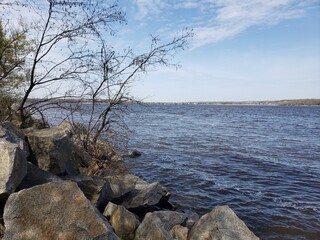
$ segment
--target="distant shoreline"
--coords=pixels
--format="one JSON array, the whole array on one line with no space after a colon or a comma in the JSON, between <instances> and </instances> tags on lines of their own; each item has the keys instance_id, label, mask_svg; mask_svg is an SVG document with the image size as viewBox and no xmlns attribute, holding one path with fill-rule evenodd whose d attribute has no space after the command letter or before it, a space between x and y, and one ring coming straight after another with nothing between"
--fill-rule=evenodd
<instances>
[{"instance_id":1,"label":"distant shoreline","mask_svg":"<svg viewBox=\"0 0 320 240\"><path fill-rule=\"evenodd\" d=\"M206 105L229 106L320 106L320 99L294 99L292 100L283 100L261 101L210 101L188 102L153 102L143 101L140 103L149 105L153 104L166 105ZM74 99L60 99L48 100L49 102L56 103L76 103L80 101L84 104L88 104L92 101L89 99L78 99L72 98ZM41 100L43 99L36 98L28 100L31 102L43 101ZM133 101L132 103L128 102L123 104L133 104L138 103ZM96 100L98 104L104 100Z\"/></svg>"},{"instance_id":2,"label":"distant shoreline","mask_svg":"<svg viewBox=\"0 0 320 240\"><path fill-rule=\"evenodd\" d=\"M298 99L294 100L285 100L263 101L220 101L214 102L216 101L210 102L211 101L205 102L154 102L142 102L145 104L159 104L168 105L172 104L179 105L207 105L228 106L320 106L320 99Z\"/></svg>"}]
</instances>

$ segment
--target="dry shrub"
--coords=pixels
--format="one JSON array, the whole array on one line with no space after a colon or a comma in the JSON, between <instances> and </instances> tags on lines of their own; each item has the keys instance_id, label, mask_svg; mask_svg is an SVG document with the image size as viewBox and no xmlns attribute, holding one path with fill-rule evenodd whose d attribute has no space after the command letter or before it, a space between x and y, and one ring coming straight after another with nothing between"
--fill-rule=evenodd
<instances>
[{"instance_id":1,"label":"dry shrub","mask_svg":"<svg viewBox=\"0 0 320 240\"><path fill-rule=\"evenodd\" d=\"M87 132L87 128L83 124L79 123L73 123L72 128L73 140L75 144L75 147L78 160L77 161L81 166L80 173L90 176L99 176L116 175L123 174L127 172L123 158L119 155L114 147L109 143L105 140L99 139L97 141L93 141L93 140Z\"/></svg>"}]
</instances>

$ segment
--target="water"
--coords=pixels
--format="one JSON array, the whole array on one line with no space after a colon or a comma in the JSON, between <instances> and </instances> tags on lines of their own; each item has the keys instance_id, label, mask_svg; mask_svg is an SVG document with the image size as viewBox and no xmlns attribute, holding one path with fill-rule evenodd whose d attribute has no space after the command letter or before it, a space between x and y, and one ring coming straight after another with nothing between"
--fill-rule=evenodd
<instances>
[{"instance_id":1,"label":"water","mask_svg":"<svg viewBox=\"0 0 320 240\"><path fill-rule=\"evenodd\" d=\"M144 152L140 158L127 160L132 172L149 181L158 181L172 192L172 201L181 209L191 209L201 214L205 214L218 205L229 205L254 233L262 239L291 239L320 239L320 107L281 107L259 106L210 106L188 105L151 105L145 106L131 105L126 118L129 128L134 131L129 140L129 147Z\"/></svg>"}]
</instances>

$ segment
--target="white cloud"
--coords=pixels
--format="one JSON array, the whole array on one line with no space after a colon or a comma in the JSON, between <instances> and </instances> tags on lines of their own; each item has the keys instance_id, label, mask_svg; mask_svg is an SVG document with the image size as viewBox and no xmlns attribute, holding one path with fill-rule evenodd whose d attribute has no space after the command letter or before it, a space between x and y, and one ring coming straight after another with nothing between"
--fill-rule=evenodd
<instances>
[{"instance_id":1,"label":"white cloud","mask_svg":"<svg viewBox=\"0 0 320 240\"><path fill-rule=\"evenodd\" d=\"M260 26L276 24L283 20L301 17L305 12L307 8L314 6L320 6L316 0L307 0L302 2L298 0L238 0L189 0L185 1L179 0L172 1L166 0L136 0L135 2L139 11L139 16L142 18L149 15L161 15L166 12L185 9L192 10L194 14L190 20L188 27L193 28L196 34L192 47L198 47L226 39L236 35L245 30L253 26ZM198 21L191 21L196 18Z\"/></svg>"},{"instance_id":2,"label":"white cloud","mask_svg":"<svg viewBox=\"0 0 320 240\"><path fill-rule=\"evenodd\" d=\"M138 9L138 18L143 18L148 15L151 14L159 14L161 10L166 8L168 5L169 4L165 1L161 0L135 0L135 3Z\"/></svg>"}]
</instances>

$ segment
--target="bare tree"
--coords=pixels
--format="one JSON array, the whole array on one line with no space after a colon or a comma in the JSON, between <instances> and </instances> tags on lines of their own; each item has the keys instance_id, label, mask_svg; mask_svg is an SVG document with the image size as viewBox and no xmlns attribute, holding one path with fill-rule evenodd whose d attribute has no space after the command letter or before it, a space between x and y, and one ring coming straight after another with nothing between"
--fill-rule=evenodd
<instances>
[{"instance_id":1,"label":"bare tree","mask_svg":"<svg viewBox=\"0 0 320 240\"><path fill-rule=\"evenodd\" d=\"M25 113L36 105L38 102L27 103L31 93L40 90L47 93L47 99L51 100L55 95L59 98L69 96L76 96L76 91L70 91L67 85L74 85L77 80L84 78L94 71L93 62L97 53L96 46L99 42L101 36L108 32L112 34L112 30L109 24L116 22L124 22L124 14L121 12L116 3L110 5L105 3L105 1L66 1L54 0L44 1L25 0L24 2L35 17L36 22L33 22L33 30L29 32L31 36L35 36L34 42L35 44L34 51L27 60L29 65L28 68L27 79L28 83L19 108L22 121L27 117ZM62 92L63 88L68 90Z\"/></svg>"},{"instance_id":2,"label":"bare tree","mask_svg":"<svg viewBox=\"0 0 320 240\"><path fill-rule=\"evenodd\" d=\"M150 49L143 53L135 53L130 47L121 52L117 52L108 44L107 37L114 33L112 27L116 23L125 23L124 14L115 2L111 4L103 0L93 1L43 0L39 1L33 0L21 0L22 6L32 12L37 22L33 22L33 27L29 34L34 37L34 52L26 58L28 70L26 75L27 85L19 109L22 122L28 117L27 113L34 111L42 112L46 109L51 107L53 102L61 108L66 110L68 115L77 127L75 116L84 108L82 102L86 101L87 118L82 120L82 130L78 137L83 147L89 151L91 146L95 146L99 138L111 130L113 125L118 122L121 115L118 111L122 110L125 104L137 100L130 96L129 90L132 82L145 73L160 66L177 65L171 63L173 56L179 51L186 47L188 39L193 36L192 31L185 30L166 42L162 42L158 36L151 36ZM48 94L46 97L30 102L30 96L37 91ZM66 104L67 100L72 100L70 104Z\"/></svg>"},{"instance_id":3,"label":"bare tree","mask_svg":"<svg viewBox=\"0 0 320 240\"><path fill-rule=\"evenodd\" d=\"M160 66L170 66L178 67L178 65L171 62L173 57L179 50L183 50L187 45L187 42L193 35L192 31L185 30L175 36L171 41L163 43L158 37L151 36L150 48L147 52L136 54L131 49L127 49L123 54L117 54L112 50L107 48L102 38L102 46L100 54L100 61L96 61L97 67L95 72L98 76L95 81L88 84L87 80L83 81L83 85L85 89L83 96L90 100L90 105L85 107L91 111L86 115L90 117L85 120L81 119L85 127L85 134L82 134L81 140L84 148L88 150L89 147L96 145L98 139L107 134L109 130L113 130L112 126L120 122L121 114L117 113L123 111L125 105L132 102L136 103L140 101L130 95L130 87L133 81L142 74L147 72ZM97 112L97 106L99 109Z\"/></svg>"}]
</instances>

